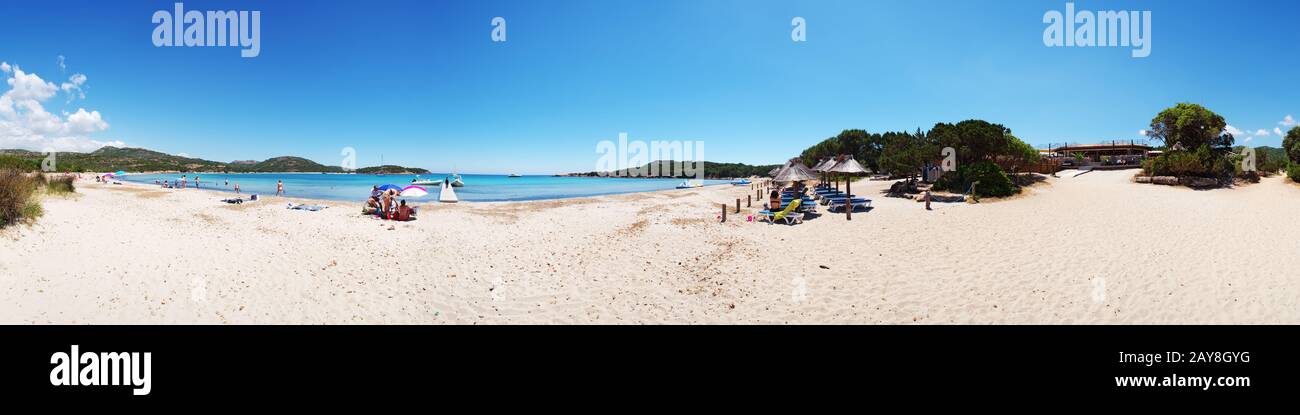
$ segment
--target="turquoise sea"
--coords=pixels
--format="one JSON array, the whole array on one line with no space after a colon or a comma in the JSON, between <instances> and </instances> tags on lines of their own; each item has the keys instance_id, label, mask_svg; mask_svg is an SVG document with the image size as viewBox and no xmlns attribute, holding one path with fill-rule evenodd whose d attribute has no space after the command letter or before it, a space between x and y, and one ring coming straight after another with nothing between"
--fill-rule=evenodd
<instances>
[{"instance_id":1,"label":"turquoise sea","mask_svg":"<svg viewBox=\"0 0 1300 415\"><path fill-rule=\"evenodd\" d=\"M463 187L454 188L460 201L513 201L569 198L673 189L685 179L615 178L532 176L513 178L503 175L462 174ZM293 197L348 201L365 201L373 185L391 184L403 187L410 186L414 175L325 174L295 173L268 173L246 174L198 174L202 189L233 192L233 185L238 183L243 194L274 195L277 180L283 180L287 196ZM156 181L175 181L181 179L182 174L128 174L121 179L131 182L152 184ZM432 201L437 199L438 186L423 186L431 193L423 199ZM704 185L726 185L728 180L705 180ZM442 180L446 174L423 175L427 179ZM193 186L196 174L186 174L188 186Z\"/></svg>"}]
</instances>

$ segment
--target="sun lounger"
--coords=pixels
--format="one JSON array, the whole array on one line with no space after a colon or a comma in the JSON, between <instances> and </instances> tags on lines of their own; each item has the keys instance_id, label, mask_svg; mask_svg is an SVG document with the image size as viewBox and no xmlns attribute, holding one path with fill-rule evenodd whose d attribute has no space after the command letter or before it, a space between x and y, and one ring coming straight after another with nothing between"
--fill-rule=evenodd
<instances>
[{"instance_id":1,"label":"sun lounger","mask_svg":"<svg viewBox=\"0 0 1300 415\"><path fill-rule=\"evenodd\" d=\"M803 214L797 211L802 203L798 199L788 204L785 208L778 212L773 212L769 210L760 211L758 214L767 219L769 223L775 223L779 221L784 221L788 224L802 223Z\"/></svg>"},{"instance_id":2,"label":"sun lounger","mask_svg":"<svg viewBox=\"0 0 1300 415\"><path fill-rule=\"evenodd\" d=\"M845 209L846 203L851 205L851 208L855 210L860 207L866 209L871 207L871 199L855 198L853 199L841 199L833 200L829 203L828 210L833 211L840 209Z\"/></svg>"},{"instance_id":3,"label":"sun lounger","mask_svg":"<svg viewBox=\"0 0 1300 415\"><path fill-rule=\"evenodd\" d=\"M857 198L856 195L850 195L838 194L840 195L825 196L820 199L820 204L827 205L836 201L842 201L849 198Z\"/></svg>"}]
</instances>

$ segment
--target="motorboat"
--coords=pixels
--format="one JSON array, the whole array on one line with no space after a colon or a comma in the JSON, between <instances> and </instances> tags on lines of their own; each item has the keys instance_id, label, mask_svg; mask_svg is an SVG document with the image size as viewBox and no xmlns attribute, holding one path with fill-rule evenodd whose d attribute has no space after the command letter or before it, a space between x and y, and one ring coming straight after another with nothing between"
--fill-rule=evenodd
<instances>
[{"instance_id":1,"label":"motorboat","mask_svg":"<svg viewBox=\"0 0 1300 415\"><path fill-rule=\"evenodd\" d=\"M414 179L410 180L412 185L430 186L437 186L442 184L442 180L437 180L427 179L421 178L418 174Z\"/></svg>"}]
</instances>

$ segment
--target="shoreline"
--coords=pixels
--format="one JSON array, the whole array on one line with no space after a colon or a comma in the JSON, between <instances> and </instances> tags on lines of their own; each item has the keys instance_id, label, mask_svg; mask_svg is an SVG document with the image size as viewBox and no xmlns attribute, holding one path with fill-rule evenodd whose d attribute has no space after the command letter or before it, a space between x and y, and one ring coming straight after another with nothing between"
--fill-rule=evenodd
<instances>
[{"instance_id":1,"label":"shoreline","mask_svg":"<svg viewBox=\"0 0 1300 415\"><path fill-rule=\"evenodd\" d=\"M638 190L604 193L576 196L562 196L504 200L461 200L455 203L503 203L541 201L560 200L652 192L682 191L690 189L658 189L654 190ZM286 196L302 200L308 200L324 202L347 203L365 203L368 195L352 200L306 197ZM183 189L163 188L156 184L138 182L122 179L118 180L125 185L141 186L147 188L151 187L165 191L195 189L192 185ZM233 187L229 188L222 186L208 186L197 189L234 195ZM437 191L431 191L427 199L408 198L418 203L443 204L437 200ZM732 186L727 183L704 184L703 187L722 186ZM246 196L254 193L242 190L241 195ZM256 193L261 197L267 195Z\"/></svg>"}]
</instances>

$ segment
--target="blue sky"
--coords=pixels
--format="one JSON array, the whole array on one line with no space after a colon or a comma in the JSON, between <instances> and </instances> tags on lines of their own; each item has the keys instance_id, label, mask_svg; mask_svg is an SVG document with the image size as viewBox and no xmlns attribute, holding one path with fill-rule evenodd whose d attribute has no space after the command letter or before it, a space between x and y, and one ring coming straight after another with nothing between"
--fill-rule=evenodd
<instances>
[{"instance_id":1,"label":"blue sky","mask_svg":"<svg viewBox=\"0 0 1300 415\"><path fill-rule=\"evenodd\" d=\"M721 1L677 0L511 1L184 1L186 10L261 10L261 56L241 59L237 48L157 48L151 42L153 11L173 9L170 1L53 1L6 5L0 19L0 60L59 89L39 103L66 127L23 138L13 119L0 132L0 147L61 139L61 145L110 142L221 161L301 155L326 164L340 164L342 147L355 147L360 166L388 163L465 172L547 173L594 170L597 143L626 131L633 140L704 140L706 160L759 164L778 163L842 129L908 130L973 118L1002 123L1030 144L1136 139L1157 112L1180 101L1198 102L1226 117L1235 129L1269 134L1251 138L1251 145L1278 145L1273 129L1289 114L1300 114L1294 17L1300 14L1300 1L1076 1L1078 10L1151 10L1153 43L1149 58L1131 58L1129 48L1050 48L1043 45L1044 12L1065 9L1065 1L1008 0L972 1ZM507 42L491 42L492 17L506 18ZM807 42L791 41L792 17L806 19ZM87 76L79 90L62 88L76 73Z\"/></svg>"}]
</instances>

